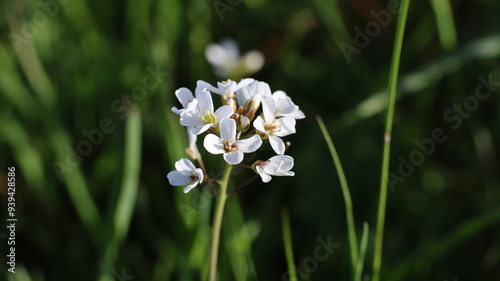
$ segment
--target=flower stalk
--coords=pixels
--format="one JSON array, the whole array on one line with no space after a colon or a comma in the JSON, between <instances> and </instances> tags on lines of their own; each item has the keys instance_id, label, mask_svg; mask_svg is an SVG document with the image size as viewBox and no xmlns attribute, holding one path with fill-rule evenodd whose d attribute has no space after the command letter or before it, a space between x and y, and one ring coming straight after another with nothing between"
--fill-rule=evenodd
<instances>
[{"instance_id":1,"label":"flower stalk","mask_svg":"<svg viewBox=\"0 0 500 281\"><path fill-rule=\"evenodd\" d=\"M220 237L220 233L223 215L226 200L228 196L227 193L227 189L232 168L232 165L228 164L227 165L222 178L217 199L213 221L213 230L212 237L210 254L209 277L208 281L215 281L216 279L218 256L219 245Z\"/></svg>"},{"instance_id":2,"label":"flower stalk","mask_svg":"<svg viewBox=\"0 0 500 281\"><path fill-rule=\"evenodd\" d=\"M390 148L395 104L399 69L403 40L410 0L403 0L401 3L400 13L397 24L392 60L390 68L388 87L388 101L386 119L386 126L384 138L384 144L380 187L380 191L375 238L373 264L372 281L379 281L382 261L382 255L384 227L386 210L387 194L389 174Z\"/></svg>"}]
</instances>

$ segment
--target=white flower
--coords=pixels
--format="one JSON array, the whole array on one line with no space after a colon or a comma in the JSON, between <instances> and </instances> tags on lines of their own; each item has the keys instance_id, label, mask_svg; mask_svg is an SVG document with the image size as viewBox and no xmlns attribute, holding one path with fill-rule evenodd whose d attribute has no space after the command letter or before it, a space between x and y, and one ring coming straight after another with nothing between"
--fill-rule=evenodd
<instances>
[{"instance_id":1,"label":"white flower","mask_svg":"<svg viewBox=\"0 0 500 281\"><path fill-rule=\"evenodd\" d=\"M298 106L295 105L289 96L287 96L285 92L281 91L277 91L272 94L272 97L275 103L275 116L278 117L291 117L295 119L301 119L305 118L305 117L304 113L300 110Z\"/></svg>"},{"instance_id":2,"label":"white flower","mask_svg":"<svg viewBox=\"0 0 500 281\"><path fill-rule=\"evenodd\" d=\"M256 72L264 65L264 56L258 51L251 51L247 53L242 57L240 57L238 47L235 41L230 39L223 39L220 44L209 44L205 50L205 55L210 64L214 67L215 73L220 77L227 77L242 76Z\"/></svg>"},{"instance_id":3,"label":"white flower","mask_svg":"<svg viewBox=\"0 0 500 281\"><path fill-rule=\"evenodd\" d=\"M187 193L197 185L202 183L203 179L203 173L202 169L195 167L192 162L185 158L183 158L176 162L175 165L176 171L172 171L168 173L167 177L170 184L174 186L178 186L187 185L184 189L184 193Z\"/></svg>"},{"instance_id":4,"label":"white flower","mask_svg":"<svg viewBox=\"0 0 500 281\"><path fill-rule=\"evenodd\" d=\"M205 88L211 92L214 93L224 96L228 95L233 94L238 90L248 85L254 81L254 79L250 78L247 78L243 79L238 83L234 81L229 80L220 82L217 83L217 87L212 86L212 85L207 82L201 80L197 81L197 87L201 88Z\"/></svg>"},{"instance_id":5,"label":"white flower","mask_svg":"<svg viewBox=\"0 0 500 281\"><path fill-rule=\"evenodd\" d=\"M272 176L293 176L296 174L290 170L294 165L294 160L291 156L285 155L278 155L273 157L266 161L256 161L255 166L256 171L261 177L263 182L266 183L270 181Z\"/></svg>"},{"instance_id":6,"label":"white flower","mask_svg":"<svg viewBox=\"0 0 500 281\"><path fill-rule=\"evenodd\" d=\"M197 102L196 109L191 108L187 110L182 111L180 115L180 123L184 126L193 127L192 132L197 135L198 135L206 131L212 127L216 127L222 118L227 118L231 116L234 112L233 107L225 105L220 107L214 113L214 108L212 98L209 92L204 90L198 92L196 99L192 102Z\"/></svg>"},{"instance_id":7,"label":"white flower","mask_svg":"<svg viewBox=\"0 0 500 281\"><path fill-rule=\"evenodd\" d=\"M182 106L181 110L176 107L172 107L172 112L179 115L185 110L189 107L196 107L196 104L191 103L196 100L195 99L192 93L188 88L182 87L175 91L175 94ZM198 87L197 90L198 92Z\"/></svg>"},{"instance_id":8,"label":"white flower","mask_svg":"<svg viewBox=\"0 0 500 281\"><path fill-rule=\"evenodd\" d=\"M236 96L238 104L238 105L243 106L247 103L248 100L252 99L255 95L259 95L261 97L271 97L271 91L269 86L267 83L259 81L254 81L245 87L243 87L236 91Z\"/></svg>"},{"instance_id":9,"label":"white flower","mask_svg":"<svg viewBox=\"0 0 500 281\"><path fill-rule=\"evenodd\" d=\"M262 101L263 118L260 116L257 117L253 124L256 130L269 139L271 145L274 151L278 154L282 155L285 150L285 145L283 141L280 137L286 136L295 133L295 126L296 122L294 118L290 117L282 117L276 120L275 113L275 103L274 99L270 98L263 98Z\"/></svg>"},{"instance_id":10,"label":"white flower","mask_svg":"<svg viewBox=\"0 0 500 281\"><path fill-rule=\"evenodd\" d=\"M213 134L208 134L204 140L204 146L211 154L222 154L225 161L230 164L239 164L243 159L243 153L249 153L254 152L262 145L262 141L258 134L246 139L236 140L236 123L234 119L226 118L221 120L219 126L221 138Z\"/></svg>"}]
</instances>

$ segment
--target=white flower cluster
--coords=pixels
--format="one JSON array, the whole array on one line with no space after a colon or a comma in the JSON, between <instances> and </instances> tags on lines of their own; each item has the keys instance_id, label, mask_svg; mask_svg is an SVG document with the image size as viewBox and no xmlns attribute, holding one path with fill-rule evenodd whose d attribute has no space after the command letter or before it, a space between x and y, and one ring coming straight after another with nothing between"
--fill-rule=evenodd
<instances>
[{"instance_id":1,"label":"white flower cluster","mask_svg":"<svg viewBox=\"0 0 500 281\"><path fill-rule=\"evenodd\" d=\"M204 81L198 81L194 95L188 88L180 88L175 93L183 108L172 107L172 111L180 116L180 124L187 127L190 145L187 151L192 157L199 160L200 155L196 145L197 136L207 132L203 142L204 148L212 154L222 154L225 161L233 165L239 164L243 161L245 153L252 153L261 147L263 140L268 139L271 146L277 155L266 161L257 160L251 167L266 183L270 181L272 176L291 176L295 174L290 170L295 162L291 156L284 155L286 147L282 137L295 133L296 119L306 118L304 114L285 92L279 91L272 93L267 83L248 78L242 79L239 83L230 80L218 83L216 87ZM188 159L184 158L175 163L176 171L169 172L167 176L171 185L188 185L183 192L188 192L198 184L208 180L206 171L195 167ZM222 105L215 110L212 98L213 93L221 96ZM262 107L262 113L257 115L258 109Z\"/></svg>"}]
</instances>

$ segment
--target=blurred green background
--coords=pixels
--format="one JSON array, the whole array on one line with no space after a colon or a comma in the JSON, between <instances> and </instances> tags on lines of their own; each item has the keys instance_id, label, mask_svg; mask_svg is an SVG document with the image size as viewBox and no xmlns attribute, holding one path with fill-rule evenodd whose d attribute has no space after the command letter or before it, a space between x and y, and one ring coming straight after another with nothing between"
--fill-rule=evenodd
<instances>
[{"instance_id":1,"label":"blurred green background","mask_svg":"<svg viewBox=\"0 0 500 281\"><path fill-rule=\"evenodd\" d=\"M213 199L205 185L185 195L180 187L169 186L166 176L176 160L186 156L187 137L170 108L178 105L173 91L182 86L194 90L197 80L220 81L204 56L205 46L228 36L238 42L242 53L254 49L263 52L267 63L252 77L270 84L272 90L284 90L308 117L297 122L297 133L287 138L293 144L287 153L295 158L295 178L274 178L268 185L257 181L229 198L223 224L219 265L220 280L283 280L286 267L280 223L280 209L286 206L290 211L296 266L305 266L323 238L341 245L300 280L349 280L349 257L344 208L338 177L314 116L319 114L327 125L341 158L352 193L358 234L366 220L374 230L383 143L385 95L397 16L393 14L387 25L372 29L366 46L346 58L341 46L355 46L358 30L364 30L379 12L387 9L388 0L313 1L162 1L2 0L0 7L0 172L2 233L7 234L7 167L16 167L16 275L6 272L7 239L1 235L2 280L202 280L206 279ZM500 280L500 175L499 171L500 115L499 83L492 85L490 96L474 105L472 97L481 81L478 77L500 82L500 0L463 1L431 0L411 2L402 56L400 83L392 141L391 172L397 174L401 156L406 159L418 148L416 141L431 138L433 129L442 127L448 138L389 193L382 273L382 280ZM216 173L223 168L222 158L203 152L209 171ZM252 177L251 171L239 170L232 183L233 187ZM461 115L453 105L468 102L466 114ZM371 253L369 249L365 273L370 273ZM259 154L265 159L273 154L269 148Z\"/></svg>"}]
</instances>

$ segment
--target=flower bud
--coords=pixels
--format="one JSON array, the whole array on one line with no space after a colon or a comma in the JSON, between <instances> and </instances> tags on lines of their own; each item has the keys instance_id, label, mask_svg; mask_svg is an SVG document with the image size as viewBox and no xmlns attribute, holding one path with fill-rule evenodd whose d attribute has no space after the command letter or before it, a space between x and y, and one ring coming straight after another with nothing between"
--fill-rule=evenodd
<instances>
[{"instance_id":1,"label":"flower bud","mask_svg":"<svg viewBox=\"0 0 500 281\"><path fill-rule=\"evenodd\" d=\"M255 116L255 112L253 107L250 107L246 112L245 110L244 114L247 118L248 117L249 120L253 120Z\"/></svg>"},{"instance_id":2,"label":"flower bud","mask_svg":"<svg viewBox=\"0 0 500 281\"><path fill-rule=\"evenodd\" d=\"M230 94L225 94L221 96L222 104L224 105L228 105L232 107L235 112L237 108L237 104L236 97L235 93L228 93Z\"/></svg>"},{"instance_id":3,"label":"flower bud","mask_svg":"<svg viewBox=\"0 0 500 281\"><path fill-rule=\"evenodd\" d=\"M243 115L244 111L243 107L242 106L238 107L238 108L236 112L237 113L241 115Z\"/></svg>"},{"instance_id":4,"label":"flower bud","mask_svg":"<svg viewBox=\"0 0 500 281\"><path fill-rule=\"evenodd\" d=\"M261 95L259 94L255 94L245 103L244 107L244 111L246 112L251 108L253 108L254 112L255 112L259 109L261 101Z\"/></svg>"},{"instance_id":5,"label":"flower bud","mask_svg":"<svg viewBox=\"0 0 500 281\"><path fill-rule=\"evenodd\" d=\"M241 132L245 132L249 129L251 124L250 125L250 120L245 116L240 116L240 117L237 123L238 130Z\"/></svg>"}]
</instances>

